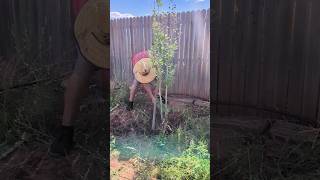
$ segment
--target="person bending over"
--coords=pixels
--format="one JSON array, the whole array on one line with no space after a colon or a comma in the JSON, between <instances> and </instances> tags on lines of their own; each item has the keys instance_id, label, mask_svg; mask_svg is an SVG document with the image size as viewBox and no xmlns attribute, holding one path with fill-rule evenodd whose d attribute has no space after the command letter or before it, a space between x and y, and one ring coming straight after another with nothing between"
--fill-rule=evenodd
<instances>
[{"instance_id":1,"label":"person bending over","mask_svg":"<svg viewBox=\"0 0 320 180\"><path fill-rule=\"evenodd\" d=\"M77 50L79 55L71 77L68 79L64 96L64 108L60 131L58 136L51 145L48 153L53 156L64 156L70 153L74 143L73 140L73 123L79 112L81 100L88 92L90 78L94 75L95 72L99 73L101 78L100 81L100 85L107 93L107 83L109 72L109 27L108 23L109 19L109 11L107 5L107 0L73 0L73 9L76 16L78 10L80 10L76 19L74 27L75 31L75 35L78 45Z\"/></svg>"},{"instance_id":2,"label":"person bending over","mask_svg":"<svg viewBox=\"0 0 320 180\"><path fill-rule=\"evenodd\" d=\"M155 103L156 99L156 95L159 99L158 90L159 89L155 87L156 79L156 71L152 64L149 53L148 51L143 51L133 55L132 59L133 69L134 79L131 86L129 87L130 91L128 104L127 108L130 112L133 108L133 101L136 91L138 84L142 85L152 103ZM161 95L162 99L162 101L164 104L165 100Z\"/></svg>"}]
</instances>

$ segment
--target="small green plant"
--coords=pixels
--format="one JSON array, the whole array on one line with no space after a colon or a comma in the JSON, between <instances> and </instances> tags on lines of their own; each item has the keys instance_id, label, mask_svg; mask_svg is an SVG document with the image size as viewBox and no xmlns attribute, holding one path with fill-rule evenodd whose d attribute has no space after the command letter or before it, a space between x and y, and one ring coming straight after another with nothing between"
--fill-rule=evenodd
<instances>
[{"instance_id":1,"label":"small green plant","mask_svg":"<svg viewBox=\"0 0 320 180\"><path fill-rule=\"evenodd\" d=\"M139 157L135 157L137 158L132 159L135 169L137 170L136 175L136 180L141 180L152 179L152 178L157 176L159 172L157 171L159 171L158 167L155 166L155 162L153 161L151 161L145 160Z\"/></svg>"},{"instance_id":2,"label":"small green plant","mask_svg":"<svg viewBox=\"0 0 320 180\"><path fill-rule=\"evenodd\" d=\"M160 173L161 179L183 180L181 179L203 180L210 179L210 155L207 149L207 145L204 141L200 141L197 145L192 140L189 147L189 148L185 150L181 156L168 158L161 162L160 167Z\"/></svg>"},{"instance_id":3,"label":"small green plant","mask_svg":"<svg viewBox=\"0 0 320 180\"><path fill-rule=\"evenodd\" d=\"M120 154L118 150L116 148L116 144L115 146L116 140L114 136L111 136L110 147L110 157L113 158L118 158L119 154Z\"/></svg>"}]
</instances>

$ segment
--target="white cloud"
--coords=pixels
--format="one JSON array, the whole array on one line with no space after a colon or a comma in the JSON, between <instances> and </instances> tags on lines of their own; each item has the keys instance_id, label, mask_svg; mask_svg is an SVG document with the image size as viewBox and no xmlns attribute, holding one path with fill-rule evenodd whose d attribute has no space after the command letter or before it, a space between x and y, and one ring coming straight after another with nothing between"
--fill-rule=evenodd
<instances>
[{"instance_id":1,"label":"white cloud","mask_svg":"<svg viewBox=\"0 0 320 180\"><path fill-rule=\"evenodd\" d=\"M110 18L112 19L121 18L125 18L134 17L134 15L127 13L114 12L110 12Z\"/></svg>"},{"instance_id":2,"label":"white cloud","mask_svg":"<svg viewBox=\"0 0 320 180\"><path fill-rule=\"evenodd\" d=\"M203 2L206 0L185 0L188 2L192 1L196 3Z\"/></svg>"}]
</instances>

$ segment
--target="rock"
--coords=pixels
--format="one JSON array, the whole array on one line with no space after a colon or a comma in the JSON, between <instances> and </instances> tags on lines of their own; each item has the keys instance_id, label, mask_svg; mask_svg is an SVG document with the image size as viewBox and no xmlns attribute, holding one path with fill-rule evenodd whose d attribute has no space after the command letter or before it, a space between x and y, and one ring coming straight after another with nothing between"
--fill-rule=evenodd
<instances>
[{"instance_id":1,"label":"rock","mask_svg":"<svg viewBox=\"0 0 320 180\"><path fill-rule=\"evenodd\" d=\"M208 101L199 100L195 100L194 103L194 105L201 106L209 107L210 106L210 102Z\"/></svg>"}]
</instances>

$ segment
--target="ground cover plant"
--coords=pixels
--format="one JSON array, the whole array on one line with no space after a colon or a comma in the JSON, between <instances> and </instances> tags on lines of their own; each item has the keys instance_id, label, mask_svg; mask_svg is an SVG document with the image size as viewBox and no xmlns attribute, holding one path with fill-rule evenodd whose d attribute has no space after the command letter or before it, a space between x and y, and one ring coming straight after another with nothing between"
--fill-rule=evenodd
<instances>
[{"instance_id":1,"label":"ground cover plant","mask_svg":"<svg viewBox=\"0 0 320 180\"><path fill-rule=\"evenodd\" d=\"M183 152L181 156L177 157L172 157L164 160L160 164L160 170L159 174L162 179L210 179L210 157L207 147L207 143L201 142L196 144L192 141L189 147Z\"/></svg>"}]
</instances>

